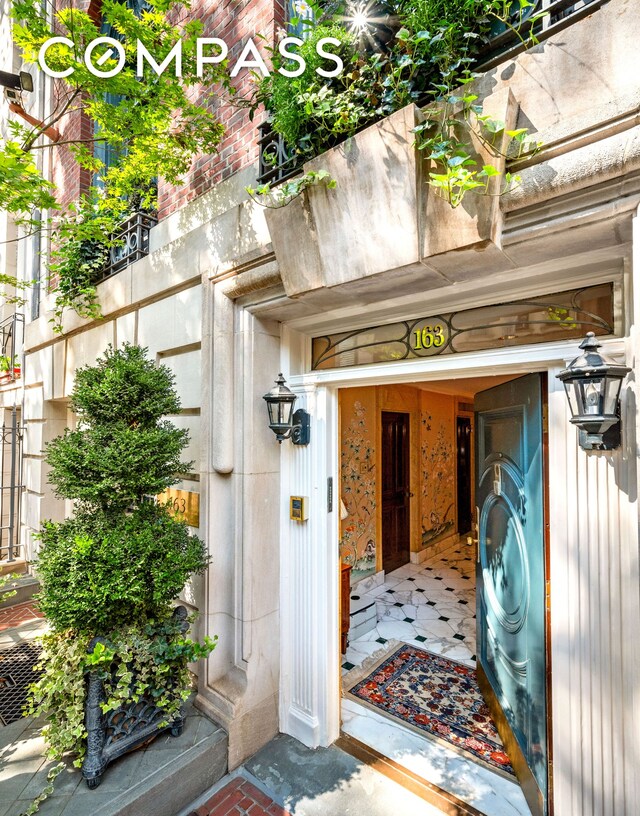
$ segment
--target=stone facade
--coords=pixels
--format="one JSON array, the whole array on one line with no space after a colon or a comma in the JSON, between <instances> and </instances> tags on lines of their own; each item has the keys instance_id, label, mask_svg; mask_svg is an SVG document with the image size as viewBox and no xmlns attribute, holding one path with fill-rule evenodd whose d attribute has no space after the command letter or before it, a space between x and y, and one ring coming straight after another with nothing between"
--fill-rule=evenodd
<instances>
[{"instance_id":1,"label":"stone facade","mask_svg":"<svg viewBox=\"0 0 640 816\"><path fill-rule=\"evenodd\" d=\"M175 371L184 411L174 420L191 431L190 457L198 461L196 478L181 486L200 494L200 534L206 539L213 562L206 577L189 589L187 600L201 611L200 631L220 636L219 646L199 672L198 705L229 731L229 767L235 767L281 729L311 746L330 743L339 735L338 593L338 518L326 505L327 478L339 475L337 390L478 374L548 371L549 431L553 465L550 519L552 680L555 813L561 816L633 816L639 796L636 759L640 754L637 694L639 597L636 411L637 348L640 178L640 136L636 54L640 25L635 0L613 1L526 52L489 70L477 83L489 106L509 90L518 123L530 126L545 145L519 169L521 185L498 202L499 234L432 251L444 232L441 217L424 218L430 193L419 187L410 202L392 186L372 187L355 171L341 197L381 211L414 206L416 216L397 222L394 237L380 252L361 251L342 212L332 210L331 191L310 190L316 220L342 250L339 267L319 256L303 224L300 201L271 219L243 191L255 179L255 136L242 115L235 119L217 167L203 160L184 189L164 192L163 218L151 233L151 254L98 286L103 319L96 323L67 314L62 337L51 332L47 301L26 328L24 374L21 385L0 390L4 406L18 398L26 424L23 538L27 556L33 552L32 535L44 518L62 518L66 507L51 494L41 447L68 424L67 401L77 366L93 361L108 343L139 342ZM635 371L623 394L624 447L614 453L589 456L578 448L556 372L575 356L575 343L565 342L424 361L323 372L310 371L310 338L321 334L495 303L605 281L616 284L617 338L606 341L608 352L625 358ZM277 444L267 424L262 396L281 369L312 416L312 442L307 449ZM374 139L365 134L364 166L385 162L389 129L381 123ZM415 178L411 144L395 150L389 177ZM287 498L294 493L310 497L311 520L299 526L289 520ZM268 4L246 22L264 30L282 11ZM30 247L27 241L14 262L27 271Z\"/></svg>"}]
</instances>

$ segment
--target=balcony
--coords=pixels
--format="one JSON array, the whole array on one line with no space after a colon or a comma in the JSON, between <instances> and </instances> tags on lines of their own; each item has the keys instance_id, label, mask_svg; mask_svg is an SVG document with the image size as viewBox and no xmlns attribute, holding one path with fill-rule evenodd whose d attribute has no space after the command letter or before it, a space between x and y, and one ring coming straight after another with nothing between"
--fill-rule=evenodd
<instances>
[{"instance_id":1,"label":"balcony","mask_svg":"<svg viewBox=\"0 0 640 816\"><path fill-rule=\"evenodd\" d=\"M515 13L512 19L513 29L502 23L496 24L490 39L481 51L478 57L476 70L480 72L488 70L498 64L514 57L531 46L530 37L539 43L597 10L610 0L534 0L531 6L524 11L521 19L519 14Z\"/></svg>"},{"instance_id":2,"label":"balcony","mask_svg":"<svg viewBox=\"0 0 640 816\"><path fill-rule=\"evenodd\" d=\"M297 173L302 166L303 158L296 155L294 149L288 148L281 135L273 131L269 121L265 121L258 126L259 136L258 142L259 154L258 183L263 184L276 184L289 178Z\"/></svg>"},{"instance_id":3,"label":"balcony","mask_svg":"<svg viewBox=\"0 0 640 816\"><path fill-rule=\"evenodd\" d=\"M137 211L132 214L123 222L119 231L115 237L116 243L110 248L108 261L103 270L97 277L94 283L99 283L116 274L135 262L149 254L149 233L152 227L157 224L157 218L153 214Z\"/></svg>"}]
</instances>

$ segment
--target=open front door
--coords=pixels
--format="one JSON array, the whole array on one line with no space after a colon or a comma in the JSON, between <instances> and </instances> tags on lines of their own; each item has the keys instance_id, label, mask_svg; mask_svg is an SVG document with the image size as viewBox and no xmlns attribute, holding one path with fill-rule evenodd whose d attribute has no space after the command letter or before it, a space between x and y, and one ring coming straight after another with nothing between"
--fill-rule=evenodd
<instances>
[{"instance_id":1,"label":"open front door","mask_svg":"<svg viewBox=\"0 0 640 816\"><path fill-rule=\"evenodd\" d=\"M478 529L477 593L478 679L527 800L534 816L548 816L548 759L545 609L545 566L543 396L541 374L531 374L475 395Z\"/></svg>"}]
</instances>

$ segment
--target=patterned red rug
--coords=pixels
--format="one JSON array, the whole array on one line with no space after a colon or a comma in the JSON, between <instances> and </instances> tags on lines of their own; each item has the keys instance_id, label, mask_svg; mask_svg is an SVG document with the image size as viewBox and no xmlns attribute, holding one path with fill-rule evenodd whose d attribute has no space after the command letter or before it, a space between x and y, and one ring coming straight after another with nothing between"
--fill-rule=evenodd
<instances>
[{"instance_id":1,"label":"patterned red rug","mask_svg":"<svg viewBox=\"0 0 640 816\"><path fill-rule=\"evenodd\" d=\"M491 768L513 776L513 771L477 683L474 669L441 656L405 644L383 659L365 678L355 682L348 690L348 696L400 722L405 726L444 741L448 746L473 757Z\"/></svg>"}]
</instances>

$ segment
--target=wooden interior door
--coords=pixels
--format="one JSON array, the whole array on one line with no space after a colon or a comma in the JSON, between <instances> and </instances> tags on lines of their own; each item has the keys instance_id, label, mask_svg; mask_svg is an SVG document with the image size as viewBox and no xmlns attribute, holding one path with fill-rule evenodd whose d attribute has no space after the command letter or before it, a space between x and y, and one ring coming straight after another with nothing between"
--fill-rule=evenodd
<instances>
[{"instance_id":1,"label":"wooden interior door","mask_svg":"<svg viewBox=\"0 0 640 816\"><path fill-rule=\"evenodd\" d=\"M387 574L410 561L410 433L409 414L397 412L382 412L382 471L381 475L382 491L382 546L383 568Z\"/></svg>"},{"instance_id":2,"label":"wooden interior door","mask_svg":"<svg viewBox=\"0 0 640 816\"><path fill-rule=\"evenodd\" d=\"M546 467L543 437L543 384L540 374L530 374L476 395L476 500L478 508L477 617L478 680L533 815L546 816L549 812L548 696L547 691L545 509L544 476Z\"/></svg>"}]
</instances>

